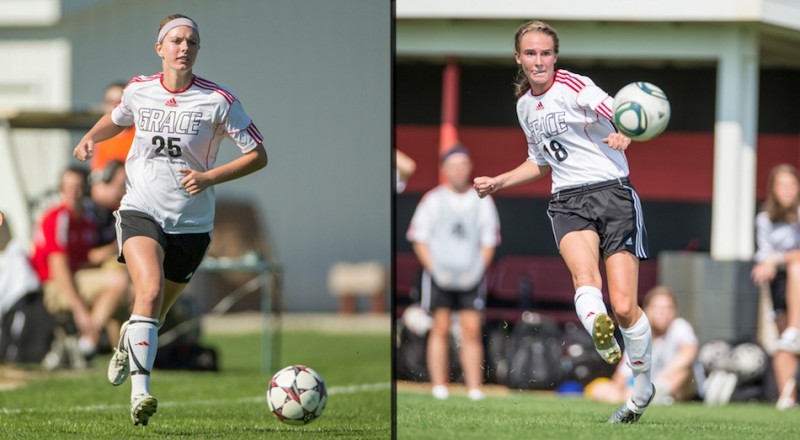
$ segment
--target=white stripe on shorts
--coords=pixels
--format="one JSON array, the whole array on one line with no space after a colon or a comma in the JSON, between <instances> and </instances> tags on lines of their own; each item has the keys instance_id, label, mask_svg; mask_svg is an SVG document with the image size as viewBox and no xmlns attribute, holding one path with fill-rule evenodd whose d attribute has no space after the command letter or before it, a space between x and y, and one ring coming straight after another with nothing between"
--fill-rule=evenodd
<instances>
[{"instance_id":1,"label":"white stripe on shorts","mask_svg":"<svg viewBox=\"0 0 800 440\"><path fill-rule=\"evenodd\" d=\"M420 303L422 309L428 312L431 312L430 308L431 304L432 288L432 282L430 274L427 271L423 270L422 275L420 289Z\"/></svg>"},{"instance_id":2,"label":"white stripe on shorts","mask_svg":"<svg viewBox=\"0 0 800 440\"><path fill-rule=\"evenodd\" d=\"M629 186L622 186L630 191L634 203L636 230L636 241L635 245L636 249L636 256L641 259L645 259L649 258L644 248L643 233L645 231L643 218L643 213L641 205L641 202L635 189Z\"/></svg>"}]
</instances>

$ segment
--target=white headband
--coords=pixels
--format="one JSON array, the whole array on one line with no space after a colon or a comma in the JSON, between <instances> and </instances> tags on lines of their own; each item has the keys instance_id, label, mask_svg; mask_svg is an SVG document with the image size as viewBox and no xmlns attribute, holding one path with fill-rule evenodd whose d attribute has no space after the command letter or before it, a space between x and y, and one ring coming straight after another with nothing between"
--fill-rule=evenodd
<instances>
[{"instance_id":1,"label":"white headband","mask_svg":"<svg viewBox=\"0 0 800 440\"><path fill-rule=\"evenodd\" d=\"M161 44L164 38L168 32L176 27L181 26L187 26L193 29L199 36L199 32L198 28L196 24L193 20L186 18L177 18L170 21L164 25L161 29L158 34L157 40L157 44Z\"/></svg>"}]
</instances>

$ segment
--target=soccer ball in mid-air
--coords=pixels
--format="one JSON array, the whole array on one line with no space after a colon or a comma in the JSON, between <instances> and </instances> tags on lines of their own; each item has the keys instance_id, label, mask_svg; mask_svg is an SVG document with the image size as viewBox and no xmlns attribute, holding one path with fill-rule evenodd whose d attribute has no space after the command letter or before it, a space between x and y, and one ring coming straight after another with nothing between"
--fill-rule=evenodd
<instances>
[{"instance_id":1,"label":"soccer ball in mid-air","mask_svg":"<svg viewBox=\"0 0 800 440\"><path fill-rule=\"evenodd\" d=\"M619 131L633 140L642 141L651 139L659 135L666 129L671 116L670 104L663 90L657 86L647 82L635 82L627 85L618 91L614 98L613 115L613 121Z\"/></svg>"},{"instance_id":2,"label":"soccer ball in mid-air","mask_svg":"<svg viewBox=\"0 0 800 440\"><path fill-rule=\"evenodd\" d=\"M282 369L275 374L270 381L266 395L269 408L275 417L286 423L294 425L304 425L316 419L322 414L327 402L327 395L325 383L319 374L311 368L301 365L291 365Z\"/></svg>"}]
</instances>

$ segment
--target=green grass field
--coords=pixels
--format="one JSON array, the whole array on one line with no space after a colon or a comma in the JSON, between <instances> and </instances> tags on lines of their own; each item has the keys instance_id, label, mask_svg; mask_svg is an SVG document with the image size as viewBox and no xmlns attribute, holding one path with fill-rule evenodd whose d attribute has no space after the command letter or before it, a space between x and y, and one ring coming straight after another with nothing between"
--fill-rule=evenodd
<instances>
[{"instance_id":1,"label":"green grass field","mask_svg":"<svg viewBox=\"0 0 800 440\"><path fill-rule=\"evenodd\" d=\"M388 334L333 334L317 332L284 332L280 364L305 364L317 370L325 380L329 392L327 408L319 419L307 425L298 427L284 424L273 417L267 407L265 393L268 375L261 370L261 336L257 334L205 336L204 342L219 349L221 371L216 373L199 373L157 370L153 372L152 392L159 400L158 410L147 427L132 427L129 415L130 384L114 387L107 383L105 369L109 356L98 357L91 371L48 374L32 371L23 375L28 385L0 393L0 439L107 439L149 438L170 439L262 439L266 438L341 439L387 439L391 437L390 343Z\"/></svg>"},{"instance_id":2,"label":"green grass field","mask_svg":"<svg viewBox=\"0 0 800 440\"><path fill-rule=\"evenodd\" d=\"M627 439L646 440L669 439L679 440L688 439L779 439L800 438L800 420L798 411L778 412L769 404L733 404L722 407L707 407L699 403L686 403L669 406L652 406L636 425L608 425L606 421L616 406L588 401L579 397L563 397L550 393L516 392L503 395L491 395L479 402L470 401L464 395L453 394L447 401L436 401L425 390L407 391L401 385L397 393L397 440L446 439L455 438L459 440L476 439L601 439L606 440Z\"/></svg>"}]
</instances>

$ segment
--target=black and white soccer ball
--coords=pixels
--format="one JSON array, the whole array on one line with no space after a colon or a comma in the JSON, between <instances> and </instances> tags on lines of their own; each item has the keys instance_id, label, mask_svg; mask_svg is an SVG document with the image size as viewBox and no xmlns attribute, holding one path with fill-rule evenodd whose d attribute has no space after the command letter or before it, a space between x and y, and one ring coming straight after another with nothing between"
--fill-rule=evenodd
<instances>
[{"instance_id":1,"label":"black and white soccer ball","mask_svg":"<svg viewBox=\"0 0 800 440\"><path fill-rule=\"evenodd\" d=\"M730 367L730 358L732 350L731 344L724 340L716 339L707 342L701 346L698 355L698 359L708 376L714 370L722 370L727 371Z\"/></svg>"},{"instance_id":2,"label":"black and white soccer ball","mask_svg":"<svg viewBox=\"0 0 800 440\"><path fill-rule=\"evenodd\" d=\"M270 380L266 395L268 405L270 410L277 419L290 425L302 425L312 422L322 414L327 402L327 393L325 384L322 378L314 369L301 365L292 365L279 370Z\"/></svg>"},{"instance_id":3,"label":"black and white soccer ball","mask_svg":"<svg viewBox=\"0 0 800 440\"><path fill-rule=\"evenodd\" d=\"M740 383L744 383L757 380L762 378L767 369L768 355L760 345L751 342L747 342L736 345L732 350L730 356L730 366L732 371L737 375Z\"/></svg>"},{"instance_id":4,"label":"black and white soccer ball","mask_svg":"<svg viewBox=\"0 0 800 440\"><path fill-rule=\"evenodd\" d=\"M666 128L669 122L671 114L670 104L664 91L654 84L639 81L629 84L618 91L614 98L613 113L613 121L618 130L633 140L642 141L651 139L661 134Z\"/></svg>"}]
</instances>

